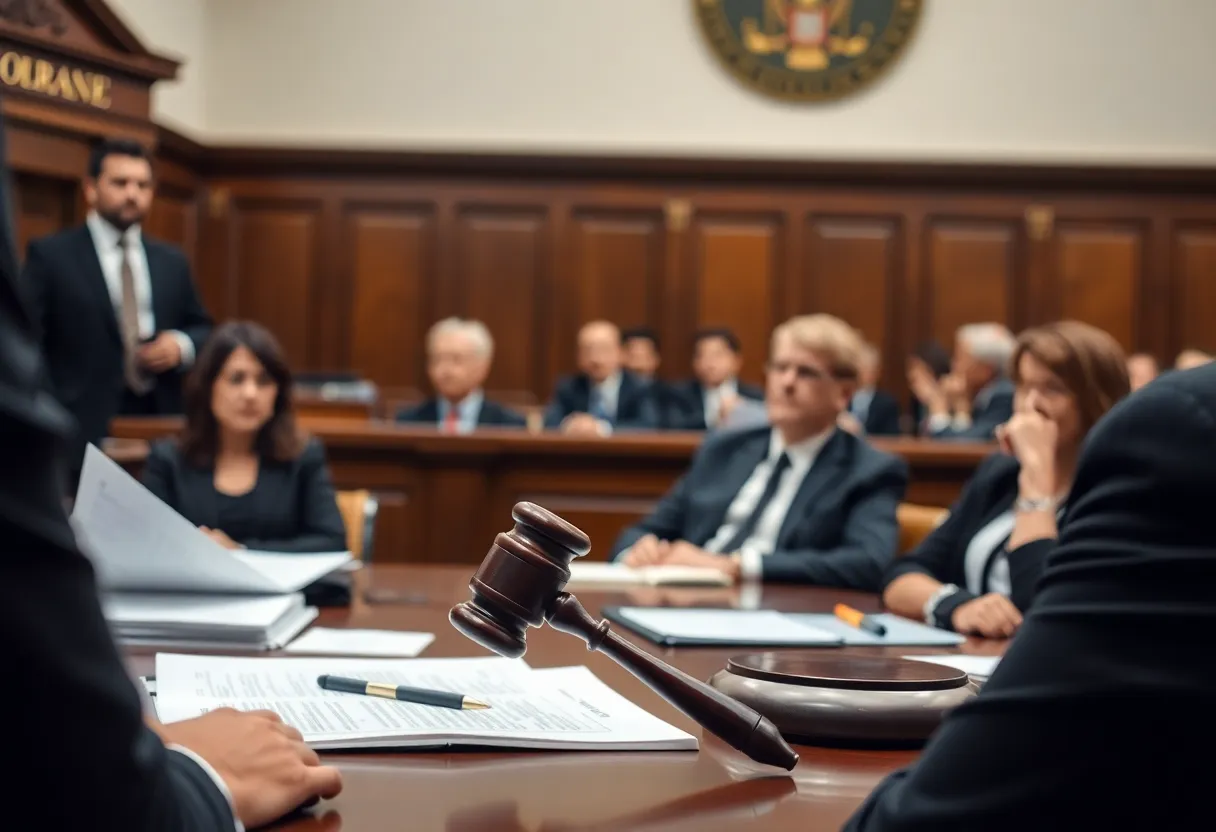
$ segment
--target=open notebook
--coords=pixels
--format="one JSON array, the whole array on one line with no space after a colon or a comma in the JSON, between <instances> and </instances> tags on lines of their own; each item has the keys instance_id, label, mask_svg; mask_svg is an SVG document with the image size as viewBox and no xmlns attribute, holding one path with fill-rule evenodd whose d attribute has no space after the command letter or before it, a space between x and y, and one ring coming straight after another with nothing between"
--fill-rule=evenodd
<instances>
[{"instance_id":1,"label":"open notebook","mask_svg":"<svg viewBox=\"0 0 1216 832\"><path fill-rule=\"evenodd\" d=\"M290 554L225 549L149 491L92 444L87 448L72 518L82 548L95 564L100 586L113 591L239 593L278 594L295 592L335 571L345 568L352 558L349 552Z\"/></svg>"},{"instance_id":2,"label":"open notebook","mask_svg":"<svg viewBox=\"0 0 1216 832\"><path fill-rule=\"evenodd\" d=\"M156 656L155 709L165 723L194 717L226 705L240 710L271 709L301 732L309 746L324 750L453 746L487 746L526 749L601 750L696 750L697 738L662 721L605 686L586 666L532 670L524 661L498 658L445 659L257 658L160 654ZM460 693L489 702L489 710L456 710L319 689L316 679L325 674Z\"/></svg>"}]
</instances>

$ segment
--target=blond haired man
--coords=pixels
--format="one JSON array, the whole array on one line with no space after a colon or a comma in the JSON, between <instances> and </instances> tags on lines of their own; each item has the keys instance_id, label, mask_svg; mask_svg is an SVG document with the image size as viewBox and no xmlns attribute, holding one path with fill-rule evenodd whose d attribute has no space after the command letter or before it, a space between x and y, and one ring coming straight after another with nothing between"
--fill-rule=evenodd
<instances>
[{"instance_id":1,"label":"blond haired man","mask_svg":"<svg viewBox=\"0 0 1216 832\"><path fill-rule=\"evenodd\" d=\"M713 567L737 579L787 581L876 591L898 544L896 509L906 490L908 474L905 462L875 449L836 425L855 390L862 347L859 333L842 321L826 314L795 317L775 329L767 371L765 405L769 424L717 433L707 439L687 472L646 519L622 533L614 548L614 558L635 566L665 563Z\"/></svg>"}]
</instances>

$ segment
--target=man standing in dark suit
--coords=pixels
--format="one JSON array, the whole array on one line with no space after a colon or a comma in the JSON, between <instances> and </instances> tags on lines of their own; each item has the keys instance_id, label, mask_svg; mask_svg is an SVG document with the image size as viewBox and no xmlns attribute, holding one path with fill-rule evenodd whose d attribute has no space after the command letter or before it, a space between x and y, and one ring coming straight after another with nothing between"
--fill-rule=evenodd
<instances>
[{"instance_id":1,"label":"man standing in dark suit","mask_svg":"<svg viewBox=\"0 0 1216 832\"><path fill-rule=\"evenodd\" d=\"M896 549L898 537L896 510L908 483L908 466L900 459L876 450L836 425L856 382L860 338L850 326L829 315L812 315L791 319L774 332L765 400L771 425L718 432L708 437L686 473L645 520L622 533L613 548L612 557L632 566L663 564L698 566L718 569L733 578L799 582L876 591Z\"/></svg>"},{"instance_id":2,"label":"man standing in dark suit","mask_svg":"<svg viewBox=\"0 0 1216 832\"><path fill-rule=\"evenodd\" d=\"M544 423L547 428L560 428L563 432L575 435L607 435L618 429L657 429L660 422L657 406L651 386L624 369L621 334L617 326L604 320L585 324L578 334L578 362L582 373L559 381L552 400L546 409Z\"/></svg>"},{"instance_id":3,"label":"man standing in dark suit","mask_svg":"<svg viewBox=\"0 0 1216 832\"><path fill-rule=\"evenodd\" d=\"M112 140L99 144L91 154L84 190L90 211L85 224L30 243L23 278L31 303L53 393L76 420L80 441L97 443L108 434L110 420L115 416L181 413L181 378L209 333L212 321L198 299L187 259L177 247L142 237L140 225L148 213L153 197L153 172L147 151L135 142Z\"/></svg>"},{"instance_id":4,"label":"man standing in dark suit","mask_svg":"<svg viewBox=\"0 0 1216 832\"><path fill-rule=\"evenodd\" d=\"M666 422L669 427L687 430L705 430L714 428L725 422L740 399L763 401L765 393L761 388L739 381L737 376L742 364L741 344L732 330L724 328L701 329L694 337L693 379L672 386L677 412L667 414Z\"/></svg>"},{"instance_id":5,"label":"man standing in dark suit","mask_svg":"<svg viewBox=\"0 0 1216 832\"><path fill-rule=\"evenodd\" d=\"M1116 405L1090 432L1084 444L1055 549L1047 558L1033 604L999 665L976 697L950 712L914 765L885 779L844 828L849 832L1011 831L1074 828L1089 830L1211 829L1210 752L1216 733L1211 704L1216 700L1216 666L1211 658L1213 623L1216 619L1216 534L1212 522L1212 496L1216 487L1216 365L1164 376Z\"/></svg>"},{"instance_id":6,"label":"man standing in dark suit","mask_svg":"<svg viewBox=\"0 0 1216 832\"><path fill-rule=\"evenodd\" d=\"M6 684L0 690L0 710L11 717L5 736L8 747L21 750L21 760L5 779L10 791L27 802L33 826L48 829L78 830L98 827L133 832L221 832L266 824L312 798L335 795L342 788L338 771L321 765L296 731L268 712L239 713L225 708L185 722L162 725L141 713L140 699L112 641L98 599L91 565L78 549L61 502L64 486L60 456L73 427L67 412L44 391L44 369L34 335L34 322L19 298L3 142L0 137L0 459L0 592L0 628L12 667L51 695L31 695L27 685Z\"/></svg>"},{"instance_id":7,"label":"man standing in dark suit","mask_svg":"<svg viewBox=\"0 0 1216 832\"><path fill-rule=\"evenodd\" d=\"M893 396L877 387L881 371L880 353L873 345L867 344L862 349L858 388L850 401L848 413L841 425L853 432L873 436L896 436L900 434L900 410L898 402Z\"/></svg>"},{"instance_id":8,"label":"man standing in dark suit","mask_svg":"<svg viewBox=\"0 0 1216 832\"><path fill-rule=\"evenodd\" d=\"M482 386L489 373L493 357L494 343L488 330L480 321L449 318L435 324L428 333L427 344L428 374L437 396L418 405L401 410L396 417L396 422L429 424L446 433L467 434L482 426L526 427L526 417L484 397Z\"/></svg>"}]
</instances>

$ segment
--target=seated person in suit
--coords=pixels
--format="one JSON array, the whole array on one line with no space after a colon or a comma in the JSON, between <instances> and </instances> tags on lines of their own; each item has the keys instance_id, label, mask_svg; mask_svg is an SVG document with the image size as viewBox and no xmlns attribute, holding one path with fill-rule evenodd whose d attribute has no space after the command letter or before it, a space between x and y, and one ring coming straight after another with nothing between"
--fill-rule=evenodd
<instances>
[{"instance_id":1,"label":"seated person in suit","mask_svg":"<svg viewBox=\"0 0 1216 832\"><path fill-rule=\"evenodd\" d=\"M694 335L693 379L672 386L676 395L675 402L681 411L674 415L669 414L666 421L670 427L688 430L705 430L714 428L727 419L731 410L742 399L764 401L764 391L759 387L738 381L737 376L742 364L741 345L736 335L727 328L702 329Z\"/></svg>"},{"instance_id":2,"label":"seated person in suit","mask_svg":"<svg viewBox=\"0 0 1216 832\"><path fill-rule=\"evenodd\" d=\"M1055 545L1058 519L1068 498L1082 442L1097 420L1130 391L1124 354L1111 335L1084 323L1065 321L1026 330L1018 339L1013 359L1015 414L998 432L1003 450L982 463L945 521L915 549L891 565L883 594L884 604L894 612L944 628L987 637L1007 637L1014 633L1031 601L1045 557Z\"/></svg>"},{"instance_id":3,"label":"seated person in suit","mask_svg":"<svg viewBox=\"0 0 1216 832\"><path fill-rule=\"evenodd\" d=\"M1149 353L1142 352L1133 354L1127 358L1127 366L1131 390L1136 391L1158 377L1160 370L1156 357Z\"/></svg>"},{"instance_id":4,"label":"seated person in suit","mask_svg":"<svg viewBox=\"0 0 1216 832\"><path fill-rule=\"evenodd\" d=\"M1083 448L1059 541L1046 564L1033 606L997 668L975 698L950 711L914 764L884 779L844 827L847 832L939 832L943 830L1200 830L1212 826L1209 757L1213 735L1212 701L1216 701L1216 670L1211 659L1212 625L1216 618L1216 541L1211 498L1216 489L1216 364L1165 376L1114 407L1091 432Z\"/></svg>"},{"instance_id":5,"label":"seated person in suit","mask_svg":"<svg viewBox=\"0 0 1216 832\"><path fill-rule=\"evenodd\" d=\"M910 373L909 381L913 392L928 414L924 432L930 438L947 440L988 441L994 439L996 427L1007 421L1012 414L1013 389L1006 375L1015 340L1006 327L994 323L982 323L963 326L958 330L950 375L938 382L927 372Z\"/></svg>"},{"instance_id":6,"label":"seated person in suit","mask_svg":"<svg viewBox=\"0 0 1216 832\"><path fill-rule=\"evenodd\" d=\"M909 390L914 391L918 385L919 378L924 374L938 383L950 373L951 353L936 341L930 340L917 345L907 357L905 363L905 373ZM916 435L921 434L927 425L928 412L913 392L910 410L911 423L907 427L907 431Z\"/></svg>"},{"instance_id":7,"label":"seated person in suit","mask_svg":"<svg viewBox=\"0 0 1216 832\"><path fill-rule=\"evenodd\" d=\"M578 334L578 362L582 373L559 380L552 400L545 411L544 423L547 428L558 428L567 433L577 435L607 435L618 429L656 429L659 425L659 413L653 393L648 384L623 368L621 333L617 326L604 320L585 324Z\"/></svg>"},{"instance_id":8,"label":"seated person in suit","mask_svg":"<svg viewBox=\"0 0 1216 832\"><path fill-rule=\"evenodd\" d=\"M858 388L850 401L847 413L842 415L841 426L857 435L877 435L896 436L900 434L900 408L895 398L877 387L881 372L881 358L878 350L872 344L865 344L862 350Z\"/></svg>"},{"instance_id":9,"label":"seated person in suit","mask_svg":"<svg viewBox=\"0 0 1216 832\"><path fill-rule=\"evenodd\" d=\"M707 438L688 470L646 519L623 532L613 548L613 557L629 565L676 564L716 568L734 578L797 582L876 591L897 547L896 510L908 482L908 470L903 460L873 449L865 441L837 428L837 420L851 397L857 375L860 337L849 325L827 314L796 317L775 329L767 372L767 407L771 426L715 432Z\"/></svg>"},{"instance_id":10,"label":"seated person in suit","mask_svg":"<svg viewBox=\"0 0 1216 832\"><path fill-rule=\"evenodd\" d=\"M488 329L479 321L448 318L435 324L428 333L427 342L428 374L437 396L418 405L398 411L396 421L403 423L422 423L438 427L442 432L465 434L470 433L480 426L526 427L526 417L484 397L482 388L491 366L494 344Z\"/></svg>"},{"instance_id":11,"label":"seated person in suit","mask_svg":"<svg viewBox=\"0 0 1216 832\"><path fill-rule=\"evenodd\" d=\"M633 327L622 331L623 367L641 380L654 382L656 373L661 362L659 337L655 331L647 327Z\"/></svg>"},{"instance_id":12,"label":"seated person in suit","mask_svg":"<svg viewBox=\"0 0 1216 832\"><path fill-rule=\"evenodd\" d=\"M186 423L180 438L153 443L142 478L150 491L225 547L287 552L321 552L346 550L346 535L321 443L297 434L292 405L292 376L278 344L268 331L253 322L229 322L216 329L202 351L185 389Z\"/></svg>"}]
</instances>

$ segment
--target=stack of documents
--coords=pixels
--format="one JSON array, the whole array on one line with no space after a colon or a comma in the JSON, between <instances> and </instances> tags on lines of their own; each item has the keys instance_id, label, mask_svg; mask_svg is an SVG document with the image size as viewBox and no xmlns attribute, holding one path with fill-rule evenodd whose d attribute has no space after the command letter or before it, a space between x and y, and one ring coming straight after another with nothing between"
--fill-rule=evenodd
<instances>
[{"instance_id":1,"label":"stack of documents","mask_svg":"<svg viewBox=\"0 0 1216 832\"><path fill-rule=\"evenodd\" d=\"M103 609L114 633L124 643L136 646L173 647L204 649L267 650L281 648L317 617L317 608L305 606L302 594L247 597L148 593L123 593L103 596Z\"/></svg>"},{"instance_id":2,"label":"stack of documents","mask_svg":"<svg viewBox=\"0 0 1216 832\"><path fill-rule=\"evenodd\" d=\"M155 707L161 722L189 719L220 707L273 710L302 733L306 742L317 749L405 748L447 746L480 746L531 749L593 750L696 750L696 738L662 721L605 686L586 666L532 670L524 661L498 658L449 659L251 658L158 654L156 658ZM458 693L489 703L487 710L458 710L320 689L316 679L323 674Z\"/></svg>"},{"instance_id":3,"label":"stack of documents","mask_svg":"<svg viewBox=\"0 0 1216 832\"><path fill-rule=\"evenodd\" d=\"M634 586L638 585L657 586L730 586L733 580L720 570L704 567L672 565L661 565L634 568L618 563L587 562L576 561L570 564L571 578L569 584L583 586Z\"/></svg>"},{"instance_id":4,"label":"stack of documents","mask_svg":"<svg viewBox=\"0 0 1216 832\"><path fill-rule=\"evenodd\" d=\"M165 645L172 635L176 644L231 645L244 648L274 649L295 635L316 616L316 609L305 611L298 591L329 574L347 567L352 559L349 552L290 554L226 549L213 541L195 525L170 508L95 447L88 447L71 520L82 548L92 559L103 592L112 595L105 604L119 638ZM262 630L266 639L259 645L250 640L252 630Z\"/></svg>"}]
</instances>

